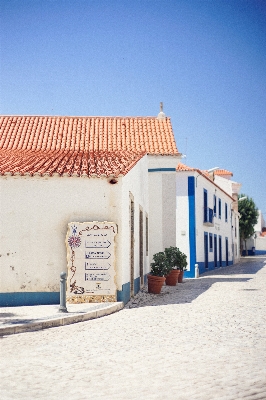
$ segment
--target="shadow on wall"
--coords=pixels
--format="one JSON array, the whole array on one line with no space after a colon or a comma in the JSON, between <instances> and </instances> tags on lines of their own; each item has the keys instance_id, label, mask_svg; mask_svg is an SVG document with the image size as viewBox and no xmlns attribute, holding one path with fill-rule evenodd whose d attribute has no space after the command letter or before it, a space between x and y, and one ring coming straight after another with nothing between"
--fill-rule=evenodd
<instances>
[{"instance_id":1,"label":"shadow on wall","mask_svg":"<svg viewBox=\"0 0 266 400\"><path fill-rule=\"evenodd\" d=\"M265 265L263 260L255 263L245 259L245 261L230 267L216 269L203 274L197 279L185 279L183 283L173 287L169 286L163 286L161 294L157 295L147 293L147 285L142 289L135 298L132 298L129 303L126 304L125 309L152 306L158 306L174 304L181 304L190 303L210 288L213 284L226 282L229 283L239 282L241 283L249 281L250 277L239 278L233 276L246 274L250 275L255 274ZM240 288L240 290L253 290L251 289Z\"/></svg>"}]
</instances>

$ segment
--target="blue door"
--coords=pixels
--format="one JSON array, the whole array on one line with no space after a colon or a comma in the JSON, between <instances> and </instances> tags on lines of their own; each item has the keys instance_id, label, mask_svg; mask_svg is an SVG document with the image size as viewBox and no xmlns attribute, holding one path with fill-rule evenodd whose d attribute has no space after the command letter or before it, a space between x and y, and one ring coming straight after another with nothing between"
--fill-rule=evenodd
<instances>
[{"instance_id":1,"label":"blue door","mask_svg":"<svg viewBox=\"0 0 266 400\"><path fill-rule=\"evenodd\" d=\"M204 261L205 269L209 268L208 267L208 234L206 233L204 233L204 256L205 254Z\"/></svg>"},{"instance_id":2,"label":"blue door","mask_svg":"<svg viewBox=\"0 0 266 400\"><path fill-rule=\"evenodd\" d=\"M228 260L228 238L225 238L226 253L226 266L228 266L229 265Z\"/></svg>"},{"instance_id":3,"label":"blue door","mask_svg":"<svg viewBox=\"0 0 266 400\"><path fill-rule=\"evenodd\" d=\"M214 235L214 268L217 268L217 237L218 236Z\"/></svg>"},{"instance_id":4,"label":"blue door","mask_svg":"<svg viewBox=\"0 0 266 400\"><path fill-rule=\"evenodd\" d=\"M219 238L219 266L222 267L222 240L220 235Z\"/></svg>"}]
</instances>

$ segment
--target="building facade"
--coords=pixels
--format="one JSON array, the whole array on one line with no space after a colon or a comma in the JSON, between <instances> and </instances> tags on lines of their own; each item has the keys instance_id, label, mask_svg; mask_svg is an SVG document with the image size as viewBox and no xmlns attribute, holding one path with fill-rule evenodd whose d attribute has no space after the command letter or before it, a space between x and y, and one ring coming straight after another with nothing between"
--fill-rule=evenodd
<instances>
[{"instance_id":1,"label":"building facade","mask_svg":"<svg viewBox=\"0 0 266 400\"><path fill-rule=\"evenodd\" d=\"M176 241L177 245L188 257L188 266L185 276L191 278L195 277L195 264L198 264L199 269L199 273L216 268L230 265L239 260L239 244L238 221L239 215L233 208L234 198L214 182L212 177L208 172L192 168L180 163L177 167L176 183Z\"/></svg>"}]
</instances>

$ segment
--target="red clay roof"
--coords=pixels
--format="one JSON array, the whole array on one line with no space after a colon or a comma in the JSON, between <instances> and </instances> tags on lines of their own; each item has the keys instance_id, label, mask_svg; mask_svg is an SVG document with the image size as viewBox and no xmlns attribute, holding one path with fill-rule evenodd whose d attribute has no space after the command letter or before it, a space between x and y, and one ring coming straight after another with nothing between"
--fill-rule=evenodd
<instances>
[{"instance_id":1,"label":"red clay roof","mask_svg":"<svg viewBox=\"0 0 266 400\"><path fill-rule=\"evenodd\" d=\"M214 171L214 174L217 175L228 175L233 176L233 173L229 171L224 169L222 169Z\"/></svg>"},{"instance_id":2,"label":"red clay roof","mask_svg":"<svg viewBox=\"0 0 266 400\"><path fill-rule=\"evenodd\" d=\"M55 173L81 176L98 176L125 175L144 154L173 155L178 154L170 119L166 118L159 120L155 117L71 117L49 116L1 116L0 121L0 174L8 173L25 175L44 174L51 175Z\"/></svg>"},{"instance_id":3,"label":"red clay roof","mask_svg":"<svg viewBox=\"0 0 266 400\"><path fill-rule=\"evenodd\" d=\"M86 176L90 177L94 176L98 177L103 176L115 176L124 175L142 158L145 153L136 153L128 151L102 152L94 152L70 150L18 150L2 149L0 152L0 175L8 174L15 175L27 175L31 176L36 175L47 175L51 176L55 174L70 176Z\"/></svg>"},{"instance_id":4,"label":"red clay roof","mask_svg":"<svg viewBox=\"0 0 266 400\"><path fill-rule=\"evenodd\" d=\"M175 155L178 154L170 119L166 118L160 120L155 117L71 117L49 116L2 116L0 119L0 148L5 149L32 150L57 150L90 151L119 151L123 150L137 152L144 152L150 154Z\"/></svg>"},{"instance_id":5,"label":"red clay roof","mask_svg":"<svg viewBox=\"0 0 266 400\"><path fill-rule=\"evenodd\" d=\"M187 165L180 163L179 163L176 168L177 173L178 172L187 171L197 172L200 176L201 175L209 181L223 192L229 197L233 200L234 200L232 197L219 186L211 179L209 174L208 171L195 168L189 167Z\"/></svg>"}]
</instances>

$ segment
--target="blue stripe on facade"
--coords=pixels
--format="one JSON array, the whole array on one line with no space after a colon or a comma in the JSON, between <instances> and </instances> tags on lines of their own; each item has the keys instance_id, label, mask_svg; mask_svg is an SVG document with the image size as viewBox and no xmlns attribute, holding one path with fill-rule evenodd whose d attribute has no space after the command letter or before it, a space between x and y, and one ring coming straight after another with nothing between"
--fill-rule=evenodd
<instances>
[{"instance_id":1,"label":"blue stripe on facade","mask_svg":"<svg viewBox=\"0 0 266 400\"><path fill-rule=\"evenodd\" d=\"M0 306L3 307L22 306L43 305L60 304L60 292L13 292L11 293L0 293Z\"/></svg>"},{"instance_id":2,"label":"blue stripe on facade","mask_svg":"<svg viewBox=\"0 0 266 400\"><path fill-rule=\"evenodd\" d=\"M176 169L174 168L152 168L147 170L149 171L147 172L156 172L167 171L171 171L176 172Z\"/></svg>"},{"instance_id":3,"label":"blue stripe on facade","mask_svg":"<svg viewBox=\"0 0 266 400\"><path fill-rule=\"evenodd\" d=\"M190 271L186 271L184 275L187 278L194 278L195 276L196 251L196 235L195 228L196 230L195 217L195 177L188 177L188 196L189 218L189 235L190 267Z\"/></svg>"}]
</instances>

